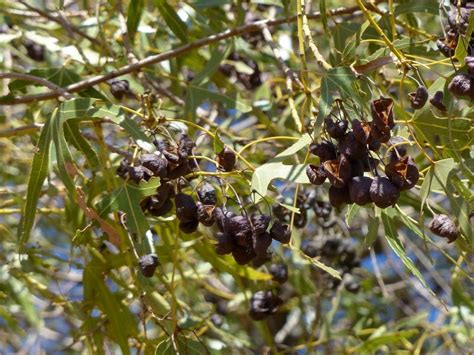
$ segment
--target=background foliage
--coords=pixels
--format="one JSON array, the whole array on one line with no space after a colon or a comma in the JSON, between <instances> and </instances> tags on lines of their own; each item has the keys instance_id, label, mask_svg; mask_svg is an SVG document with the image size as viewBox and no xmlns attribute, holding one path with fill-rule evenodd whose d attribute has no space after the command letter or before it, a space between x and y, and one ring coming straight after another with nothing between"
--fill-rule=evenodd
<instances>
[{"instance_id":1,"label":"background foliage","mask_svg":"<svg viewBox=\"0 0 474 355\"><path fill-rule=\"evenodd\" d=\"M219 0L167 1L156 0L70 1L0 1L0 151L0 348L7 352L49 352L218 353L231 350L240 353L369 353L407 350L416 353L467 353L472 347L472 266L468 257L472 250L472 101L453 97L446 87L456 72L465 70L466 43L474 27L472 14L465 37L459 41L454 61L441 55L436 45L450 10L450 1L282 1L274 0L236 1ZM215 254L215 229L202 226L193 234L181 233L174 212L155 219L141 212L140 201L153 194L160 181L154 179L138 185L121 180L115 172L122 158L136 156L139 151L151 151L154 136L174 135L186 131L196 143L196 152L201 158L199 172L189 175L181 187L190 194L203 179L218 187L219 200L236 213L241 209L269 212L281 203L291 216L292 242L288 245L272 244L273 262L285 263L290 271L288 281L280 285L270 276L269 264L240 266L230 257ZM308 145L324 136L322 121L340 101L352 117L369 117L371 101L381 96L394 98L396 123L394 134L404 139L422 175L414 189L403 192L397 205L383 210L372 205L350 205L332 212L329 225L308 208L306 226L296 229L295 222L302 213L298 199L312 194L327 202L327 186L310 186L304 168L316 159L308 155ZM300 250L327 237L341 237L356 249L360 265L348 274L360 289L350 293L339 266L330 258L310 258ZM284 300L276 313L263 321L252 321L248 314L250 297L258 290L272 290ZM439 212L453 217L461 232L452 245L427 230L430 219ZM414 112L407 95L423 83L431 95L442 90L446 113L428 105ZM225 145L238 152L236 169L229 173L215 168L214 159ZM138 257L155 250L160 264L152 278L145 278L138 269ZM110 92L110 79L127 79L131 90L119 101Z\"/></svg>"}]
</instances>

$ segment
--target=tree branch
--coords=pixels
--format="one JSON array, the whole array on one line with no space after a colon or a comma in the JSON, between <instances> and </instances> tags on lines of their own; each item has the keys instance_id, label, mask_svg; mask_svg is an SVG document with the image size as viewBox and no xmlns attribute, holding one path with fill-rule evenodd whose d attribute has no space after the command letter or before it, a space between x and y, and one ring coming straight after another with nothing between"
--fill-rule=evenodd
<instances>
[{"instance_id":1,"label":"tree branch","mask_svg":"<svg viewBox=\"0 0 474 355\"><path fill-rule=\"evenodd\" d=\"M13 72L7 73L0 73L0 79L12 79L10 78L33 82L47 87L53 91L58 96L62 96L67 99L72 98L72 95L67 92L68 91L47 80L43 78L35 76L29 74Z\"/></svg>"},{"instance_id":2,"label":"tree branch","mask_svg":"<svg viewBox=\"0 0 474 355\"><path fill-rule=\"evenodd\" d=\"M95 85L126 74L139 70L143 68L178 56L188 52L225 39L249 33L260 31L265 26L272 27L287 23L291 23L297 21L297 15L292 17L273 20L261 20L232 29L227 30L201 39L180 47L155 55L153 55L106 74L93 77L70 85L63 89L70 93L78 92ZM12 98L5 98L0 101L0 105L11 105L53 99L61 95L54 91L44 93ZM335 16L347 14L362 14L356 5L351 7L334 9L328 12L328 16ZM308 19L317 19L321 16L320 12L316 12L310 15L306 15ZM377 4L383 0L376 0Z\"/></svg>"}]
</instances>

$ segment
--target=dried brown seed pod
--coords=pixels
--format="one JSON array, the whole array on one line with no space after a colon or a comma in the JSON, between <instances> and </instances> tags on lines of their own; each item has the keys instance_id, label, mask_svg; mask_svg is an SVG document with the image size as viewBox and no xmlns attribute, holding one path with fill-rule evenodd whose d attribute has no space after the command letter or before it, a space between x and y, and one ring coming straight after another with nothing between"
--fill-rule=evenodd
<instances>
[{"instance_id":1,"label":"dried brown seed pod","mask_svg":"<svg viewBox=\"0 0 474 355\"><path fill-rule=\"evenodd\" d=\"M192 222L197 221L197 208L196 204L191 196L187 194L182 193L178 193L175 197L176 215L178 219L182 222Z\"/></svg>"},{"instance_id":2,"label":"dried brown seed pod","mask_svg":"<svg viewBox=\"0 0 474 355\"><path fill-rule=\"evenodd\" d=\"M453 95L463 97L467 96L474 100L474 79L468 74L462 73L454 76L448 86L448 89Z\"/></svg>"},{"instance_id":3,"label":"dried brown seed pod","mask_svg":"<svg viewBox=\"0 0 474 355\"><path fill-rule=\"evenodd\" d=\"M359 176L363 176L365 170L364 161L369 160L367 159L365 160L352 160L350 161L351 167L351 177Z\"/></svg>"},{"instance_id":4,"label":"dried brown seed pod","mask_svg":"<svg viewBox=\"0 0 474 355\"><path fill-rule=\"evenodd\" d=\"M273 224L270 230L270 234L273 239L283 244L287 244L290 242L291 238L291 231L288 224L283 224L278 220L274 220Z\"/></svg>"},{"instance_id":5,"label":"dried brown seed pod","mask_svg":"<svg viewBox=\"0 0 474 355\"><path fill-rule=\"evenodd\" d=\"M419 86L415 92L413 92L409 93L409 97L411 102L411 107L414 109L421 109L426 103L428 99L429 95L427 89L423 86Z\"/></svg>"},{"instance_id":6,"label":"dried brown seed pod","mask_svg":"<svg viewBox=\"0 0 474 355\"><path fill-rule=\"evenodd\" d=\"M220 255L230 254L234 248L234 245L232 237L228 234L226 233L218 232L217 234L217 238L218 242L215 246L216 250L216 253Z\"/></svg>"},{"instance_id":7,"label":"dried brown seed pod","mask_svg":"<svg viewBox=\"0 0 474 355\"><path fill-rule=\"evenodd\" d=\"M277 312L279 306L283 303L281 299L277 296L273 295L272 291L259 291L252 295L250 302L250 309L249 314L252 319L257 321L262 320L273 314Z\"/></svg>"},{"instance_id":8,"label":"dried brown seed pod","mask_svg":"<svg viewBox=\"0 0 474 355\"><path fill-rule=\"evenodd\" d=\"M351 177L351 164L349 160L345 155L341 155L338 160L331 160L324 162L323 166L327 176L330 182L334 187L341 188L347 185Z\"/></svg>"},{"instance_id":9,"label":"dried brown seed pod","mask_svg":"<svg viewBox=\"0 0 474 355\"><path fill-rule=\"evenodd\" d=\"M388 144L390 148L389 155L389 161L398 161L400 157L406 156L407 152L406 144L402 144L407 142L406 141L400 137L395 137L391 138Z\"/></svg>"},{"instance_id":10,"label":"dried brown seed pod","mask_svg":"<svg viewBox=\"0 0 474 355\"><path fill-rule=\"evenodd\" d=\"M225 224L224 229L226 233L232 235L236 243L240 246L247 246L251 244L252 229L249 220L244 216L233 216L235 217L225 218Z\"/></svg>"},{"instance_id":11,"label":"dried brown seed pod","mask_svg":"<svg viewBox=\"0 0 474 355\"><path fill-rule=\"evenodd\" d=\"M430 100L430 103L435 107L441 111L446 112L447 110L446 106L444 105L443 100L444 95L443 91L437 91L434 95Z\"/></svg>"},{"instance_id":12,"label":"dried brown seed pod","mask_svg":"<svg viewBox=\"0 0 474 355\"><path fill-rule=\"evenodd\" d=\"M385 168L385 172L390 181L397 186L402 190L406 190L410 189L415 186L418 181L419 177L419 172L417 166L413 160L410 156L406 156L399 159L390 161Z\"/></svg>"},{"instance_id":13,"label":"dried brown seed pod","mask_svg":"<svg viewBox=\"0 0 474 355\"><path fill-rule=\"evenodd\" d=\"M158 217L163 216L170 212L172 210L173 206L172 202L168 198L160 207L156 207L151 204L149 205L147 209L151 216Z\"/></svg>"},{"instance_id":14,"label":"dried brown seed pod","mask_svg":"<svg viewBox=\"0 0 474 355\"><path fill-rule=\"evenodd\" d=\"M136 166L134 167L130 166L128 170L128 175L131 180L138 184L141 180L148 181L153 175L153 173L148 169L143 166Z\"/></svg>"},{"instance_id":15,"label":"dried brown seed pod","mask_svg":"<svg viewBox=\"0 0 474 355\"><path fill-rule=\"evenodd\" d=\"M148 254L140 257L139 262L139 266L142 273L144 277L150 278L153 276L156 269L159 264L158 258L156 254Z\"/></svg>"},{"instance_id":16,"label":"dried brown seed pod","mask_svg":"<svg viewBox=\"0 0 474 355\"><path fill-rule=\"evenodd\" d=\"M115 173L123 179L127 179L129 170L130 164L128 160L124 158L125 159L122 159Z\"/></svg>"},{"instance_id":17,"label":"dried brown seed pod","mask_svg":"<svg viewBox=\"0 0 474 355\"><path fill-rule=\"evenodd\" d=\"M192 172L188 163L188 161L183 161L183 162L173 168L172 169L172 164L168 165L167 179L172 180L174 180L187 175L191 173Z\"/></svg>"},{"instance_id":18,"label":"dried brown seed pod","mask_svg":"<svg viewBox=\"0 0 474 355\"><path fill-rule=\"evenodd\" d=\"M322 163L328 160L336 159L337 155L336 148L332 142L325 140L324 140L320 143L311 143L309 148L311 153L314 155L318 156L320 159L320 163Z\"/></svg>"},{"instance_id":19,"label":"dried brown seed pod","mask_svg":"<svg viewBox=\"0 0 474 355\"><path fill-rule=\"evenodd\" d=\"M354 136L356 140L365 145L368 142L371 130L371 124L368 122L362 122L356 119L352 120L352 128Z\"/></svg>"},{"instance_id":20,"label":"dried brown seed pod","mask_svg":"<svg viewBox=\"0 0 474 355\"><path fill-rule=\"evenodd\" d=\"M252 214L251 216L251 220L254 232L258 234L264 233L267 229L271 220L269 216L264 214Z\"/></svg>"},{"instance_id":21,"label":"dried brown seed pod","mask_svg":"<svg viewBox=\"0 0 474 355\"><path fill-rule=\"evenodd\" d=\"M216 192L215 188L210 184L208 183L203 183L197 191L198 196L200 201L205 205L216 205L217 201Z\"/></svg>"},{"instance_id":22,"label":"dried brown seed pod","mask_svg":"<svg viewBox=\"0 0 474 355\"><path fill-rule=\"evenodd\" d=\"M372 101L371 106L371 112L373 120L373 123L377 126L380 131L384 132L388 132L395 127L395 123L394 125L393 106L394 104L392 98L388 98L380 97L382 98Z\"/></svg>"},{"instance_id":23,"label":"dried brown seed pod","mask_svg":"<svg viewBox=\"0 0 474 355\"><path fill-rule=\"evenodd\" d=\"M255 268L257 268L272 260L272 255L274 255L270 252L266 252L268 253L263 257L257 257L252 260L252 266Z\"/></svg>"},{"instance_id":24,"label":"dried brown seed pod","mask_svg":"<svg viewBox=\"0 0 474 355\"><path fill-rule=\"evenodd\" d=\"M377 139L374 138L372 133L371 131L371 135L368 140L368 146L369 150L376 152L380 149L381 145L381 142Z\"/></svg>"},{"instance_id":25,"label":"dried brown seed pod","mask_svg":"<svg viewBox=\"0 0 474 355\"><path fill-rule=\"evenodd\" d=\"M161 178L165 178L167 175L167 170L168 162L166 159L159 156L155 154L143 154L140 158L140 164L147 168L148 169L153 173L153 175Z\"/></svg>"},{"instance_id":26,"label":"dried brown seed pod","mask_svg":"<svg viewBox=\"0 0 474 355\"><path fill-rule=\"evenodd\" d=\"M458 228L452 220L446 215L442 214L437 214L439 215L435 215L429 225L430 231L439 236L445 238L447 238L449 243L453 242L457 239L459 232Z\"/></svg>"},{"instance_id":27,"label":"dried brown seed pod","mask_svg":"<svg viewBox=\"0 0 474 355\"><path fill-rule=\"evenodd\" d=\"M333 121L331 117L327 117L324 119L326 130L330 137L337 139L341 138L346 132L348 127L348 121L346 120L339 120L335 122Z\"/></svg>"},{"instance_id":28,"label":"dried brown seed pod","mask_svg":"<svg viewBox=\"0 0 474 355\"><path fill-rule=\"evenodd\" d=\"M192 139L186 134L180 134L177 140L178 144L178 148L177 150L180 161L184 161L188 159L188 156L192 156L193 154L193 149L195 145Z\"/></svg>"},{"instance_id":29,"label":"dried brown seed pod","mask_svg":"<svg viewBox=\"0 0 474 355\"><path fill-rule=\"evenodd\" d=\"M25 48L27 51L27 56L35 61L40 61L40 62L45 60L45 47L31 40L27 39L26 39L23 44Z\"/></svg>"},{"instance_id":30,"label":"dried brown seed pod","mask_svg":"<svg viewBox=\"0 0 474 355\"><path fill-rule=\"evenodd\" d=\"M213 212L216 206L212 205L205 205L201 203L203 202L198 201L197 203L196 201L197 211L197 217L200 223L208 227L212 226L214 223L214 217Z\"/></svg>"},{"instance_id":31,"label":"dried brown seed pod","mask_svg":"<svg viewBox=\"0 0 474 355\"><path fill-rule=\"evenodd\" d=\"M284 264L272 264L269 271L272 276L272 280L273 280L279 283L285 283L288 279L288 267Z\"/></svg>"},{"instance_id":32,"label":"dried brown seed pod","mask_svg":"<svg viewBox=\"0 0 474 355\"><path fill-rule=\"evenodd\" d=\"M326 179L326 173L322 167L323 166L320 166L309 164L306 169L306 173L311 184L316 185L322 185Z\"/></svg>"},{"instance_id":33,"label":"dried brown seed pod","mask_svg":"<svg viewBox=\"0 0 474 355\"><path fill-rule=\"evenodd\" d=\"M199 223L200 222L196 219L197 220L186 222L180 222L179 224L179 228L182 232L186 234L190 234L196 231L198 227Z\"/></svg>"},{"instance_id":34,"label":"dried brown seed pod","mask_svg":"<svg viewBox=\"0 0 474 355\"><path fill-rule=\"evenodd\" d=\"M256 255L252 248L244 247L240 246L236 246L232 251L232 255L237 263L237 264L242 265L246 265L256 257Z\"/></svg>"},{"instance_id":35,"label":"dried brown seed pod","mask_svg":"<svg viewBox=\"0 0 474 355\"><path fill-rule=\"evenodd\" d=\"M113 80L109 83L110 87L110 91L113 96L118 100L120 100L126 95L130 93L130 89L129 82L126 80Z\"/></svg>"},{"instance_id":36,"label":"dried brown seed pod","mask_svg":"<svg viewBox=\"0 0 474 355\"><path fill-rule=\"evenodd\" d=\"M329 195L329 201L333 207L338 208L342 206L344 204L348 204L352 203L348 186L346 186L342 188L336 188L335 186L331 186L328 191Z\"/></svg>"},{"instance_id":37,"label":"dried brown seed pod","mask_svg":"<svg viewBox=\"0 0 474 355\"><path fill-rule=\"evenodd\" d=\"M371 199L370 189L373 179L369 177L362 176L358 176L352 178L349 184L349 189L350 197L351 201L361 206L372 202Z\"/></svg>"},{"instance_id":38,"label":"dried brown seed pod","mask_svg":"<svg viewBox=\"0 0 474 355\"><path fill-rule=\"evenodd\" d=\"M262 258L266 256L267 254L267 250L271 244L272 242L272 238L269 232L258 233L254 233L252 237L254 251L257 257Z\"/></svg>"},{"instance_id":39,"label":"dried brown seed pod","mask_svg":"<svg viewBox=\"0 0 474 355\"><path fill-rule=\"evenodd\" d=\"M360 159L364 158L367 154L367 149L366 145L358 141L352 131L350 131L340 140L338 146L340 154L346 155L348 157L352 159Z\"/></svg>"},{"instance_id":40,"label":"dried brown seed pod","mask_svg":"<svg viewBox=\"0 0 474 355\"><path fill-rule=\"evenodd\" d=\"M386 208L393 205L397 202L400 195L400 191L398 187L391 182L388 178L384 177L375 177L370 187L370 195L371 199L378 207L382 208Z\"/></svg>"},{"instance_id":41,"label":"dried brown seed pod","mask_svg":"<svg viewBox=\"0 0 474 355\"><path fill-rule=\"evenodd\" d=\"M383 131L378 128L374 123L372 123L371 130L371 135L370 139L374 141L378 141L380 143L384 143L388 142L391 136L391 134L389 130L387 131Z\"/></svg>"},{"instance_id":42,"label":"dried brown seed pod","mask_svg":"<svg viewBox=\"0 0 474 355\"><path fill-rule=\"evenodd\" d=\"M219 165L224 171L229 172L233 170L234 170L236 162L236 155L230 148L226 147L217 155L217 161Z\"/></svg>"}]
</instances>

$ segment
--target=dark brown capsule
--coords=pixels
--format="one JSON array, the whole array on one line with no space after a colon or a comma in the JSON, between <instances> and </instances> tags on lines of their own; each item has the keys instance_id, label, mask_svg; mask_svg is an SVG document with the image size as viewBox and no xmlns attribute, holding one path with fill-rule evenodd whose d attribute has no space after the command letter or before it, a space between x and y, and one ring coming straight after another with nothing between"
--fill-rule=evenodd
<instances>
[{"instance_id":1,"label":"dark brown capsule","mask_svg":"<svg viewBox=\"0 0 474 355\"><path fill-rule=\"evenodd\" d=\"M413 160L410 156L406 156L399 159L390 161L385 168L385 172L390 181L402 190L406 190L410 189L415 186L418 181L419 177L419 172L417 166Z\"/></svg>"},{"instance_id":2,"label":"dark brown capsule","mask_svg":"<svg viewBox=\"0 0 474 355\"><path fill-rule=\"evenodd\" d=\"M373 179L369 177L362 176L358 176L352 178L349 184L349 189L350 197L351 201L361 206L372 202L371 200L370 189Z\"/></svg>"},{"instance_id":3,"label":"dark brown capsule","mask_svg":"<svg viewBox=\"0 0 474 355\"><path fill-rule=\"evenodd\" d=\"M423 86L419 86L415 92L409 93L409 97L411 102L411 107L414 109L421 109L426 103L428 99L429 95L427 89Z\"/></svg>"},{"instance_id":4,"label":"dark brown capsule","mask_svg":"<svg viewBox=\"0 0 474 355\"><path fill-rule=\"evenodd\" d=\"M388 178L384 177L375 177L370 187L370 195L371 199L377 206L381 208L386 208L395 205L400 195L400 191L398 187L391 182Z\"/></svg>"},{"instance_id":5,"label":"dark brown capsule","mask_svg":"<svg viewBox=\"0 0 474 355\"><path fill-rule=\"evenodd\" d=\"M311 184L316 185L322 185L326 179L326 173L324 169L320 166L309 164L306 169L306 173Z\"/></svg>"},{"instance_id":6,"label":"dark brown capsule","mask_svg":"<svg viewBox=\"0 0 474 355\"><path fill-rule=\"evenodd\" d=\"M334 187L341 188L347 185L351 177L351 164L349 160L345 155L341 155L338 160L329 160L324 162L323 166L327 176L330 182Z\"/></svg>"},{"instance_id":7,"label":"dark brown capsule","mask_svg":"<svg viewBox=\"0 0 474 355\"><path fill-rule=\"evenodd\" d=\"M452 220L446 215L442 214L437 214L439 215L435 215L429 225L430 231L439 236L445 238L447 238L449 243L453 242L457 239L459 232L458 228Z\"/></svg>"}]
</instances>

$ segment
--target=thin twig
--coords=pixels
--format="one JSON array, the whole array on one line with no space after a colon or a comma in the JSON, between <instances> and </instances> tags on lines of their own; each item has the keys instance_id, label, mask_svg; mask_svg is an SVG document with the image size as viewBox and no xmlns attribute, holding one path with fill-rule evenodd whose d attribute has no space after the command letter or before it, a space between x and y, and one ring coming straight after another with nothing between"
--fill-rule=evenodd
<instances>
[{"instance_id":1,"label":"thin twig","mask_svg":"<svg viewBox=\"0 0 474 355\"><path fill-rule=\"evenodd\" d=\"M305 12L305 7L304 0L299 0L301 1L302 15L302 28L304 36L307 41L310 48L318 64L326 70L333 68L324 58L321 54L312 37L310 29L308 23L308 17Z\"/></svg>"},{"instance_id":2,"label":"thin twig","mask_svg":"<svg viewBox=\"0 0 474 355\"><path fill-rule=\"evenodd\" d=\"M261 20L232 29L200 39L186 45L155 55L150 56L138 61L106 74L96 76L70 85L64 88L64 90L71 93L80 91L109 80L132 72L140 70L145 67L174 58L193 50L233 37L249 33L260 31L264 25L271 27L280 25L286 23L291 23L297 21L297 16L273 20ZM39 94L10 98L6 98L0 101L0 105L11 105L53 99L59 96L57 92L52 91ZM335 16L347 14L361 14L356 5L355 7L339 8L328 12L328 16ZM316 19L320 18L320 12L316 12L310 15L305 15L309 19ZM383 1L377 0L377 3Z\"/></svg>"},{"instance_id":3,"label":"thin twig","mask_svg":"<svg viewBox=\"0 0 474 355\"><path fill-rule=\"evenodd\" d=\"M58 96L62 96L67 99L72 98L72 95L68 93L66 89L64 89L49 81L43 78L28 74L23 73L11 72L6 73L0 73L0 79L16 79L28 81L36 83L47 87L52 90Z\"/></svg>"},{"instance_id":4,"label":"thin twig","mask_svg":"<svg viewBox=\"0 0 474 355\"><path fill-rule=\"evenodd\" d=\"M43 126L43 124L34 123L34 124L27 125L15 128L8 129L1 131L0 132L0 138L4 138L8 137L9 138L19 136L26 135L39 131Z\"/></svg>"},{"instance_id":5,"label":"thin twig","mask_svg":"<svg viewBox=\"0 0 474 355\"><path fill-rule=\"evenodd\" d=\"M95 45L101 47L102 45L96 38L92 37L81 30L67 21L64 17L52 14L52 13L36 8L23 0L17 0L19 2L30 10L37 13L46 18L61 25L66 29L81 36L81 37L85 38Z\"/></svg>"}]
</instances>

